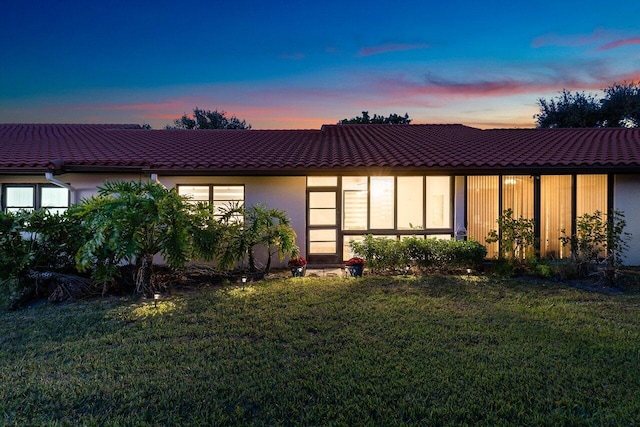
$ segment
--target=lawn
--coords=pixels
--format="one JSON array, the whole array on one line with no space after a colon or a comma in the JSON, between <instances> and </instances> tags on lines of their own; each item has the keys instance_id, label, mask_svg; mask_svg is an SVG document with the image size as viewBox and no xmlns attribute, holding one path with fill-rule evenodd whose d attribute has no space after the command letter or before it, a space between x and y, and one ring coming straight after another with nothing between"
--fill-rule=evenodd
<instances>
[{"instance_id":1,"label":"lawn","mask_svg":"<svg viewBox=\"0 0 640 427\"><path fill-rule=\"evenodd\" d=\"M610 295L540 282L464 277L399 278L352 279L308 278L255 282L245 289L238 286L211 286L165 298L155 307L153 301L130 298L115 298L58 305L42 304L17 312L0 311L0 424L13 425L447 425L481 424L532 425L632 425L640 419L640 294Z\"/></svg>"}]
</instances>

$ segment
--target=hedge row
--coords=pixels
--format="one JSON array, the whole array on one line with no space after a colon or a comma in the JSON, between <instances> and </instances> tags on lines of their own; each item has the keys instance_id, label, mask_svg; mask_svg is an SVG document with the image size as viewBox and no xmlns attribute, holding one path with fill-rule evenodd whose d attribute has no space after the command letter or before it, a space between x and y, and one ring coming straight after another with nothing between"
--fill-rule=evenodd
<instances>
[{"instance_id":1,"label":"hedge row","mask_svg":"<svg viewBox=\"0 0 640 427\"><path fill-rule=\"evenodd\" d=\"M425 271L438 271L447 272L470 268L477 269L482 265L487 253L486 247L476 241L467 241L445 240L432 238L428 239L411 237L400 240L395 240L367 235L362 242L352 241L351 246L355 254L365 259L372 270L380 272L393 272L404 271L407 266Z\"/></svg>"}]
</instances>

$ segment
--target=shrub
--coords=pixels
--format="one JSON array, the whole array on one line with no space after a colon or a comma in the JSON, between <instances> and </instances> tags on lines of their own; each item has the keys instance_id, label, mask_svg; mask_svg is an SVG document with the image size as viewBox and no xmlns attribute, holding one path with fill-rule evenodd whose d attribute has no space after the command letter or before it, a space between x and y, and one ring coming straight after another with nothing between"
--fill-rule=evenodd
<instances>
[{"instance_id":1,"label":"shrub","mask_svg":"<svg viewBox=\"0 0 640 427\"><path fill-rule=\"evenodd\" d=\"M25 215L21 214L5 213L0 211L0 280L14 279L28 271L33 255L29 249L28 243L24 238L22 232L24 231Z\"/></svg>"},{"instance_id":2,"label":"shrub","mask_svg":"<svg viewBox=\"0 0 640 427\"><path fill-rule=\"evenodd\" d=\"M605 282L613 283L622 265L628 245L630 234L624 231L626 224L623 211L614 210L608 220L604 218L602 212L596 211L592 214L585 213L576 220L576 234L570 236L562 229L563 236L559 238L563 245L570 245L572 249L572 259L579 277L585 277L591 275L602 275Z\"/></svg>"},{"instance_id":3,"label":"shrub","mask_svg":"<svg viewBox=\"0 0 640 427\"><path fill-rule=\"evenodd\" d=\"M416 267L424 271L450 271L463 268L477 268L482 265L487 252L483 245L475 241L462 241L435 239L425 239L414 237L410 237L400 241L383 238L376 238L369 235L361 242L352 242L351 246L356 254L365 258L368 264L372 269L389 272L402 271L407 265Z\"/></svg>"},{"instance_id":4,"label":"shrub","mask_svg":"<svg viewBox=\"0 0 640 427\"><path fill-rule=\"evenodd\" d=\"M376 271L393 271L399 268L403 265L403 255L398 246L398 240L379 237L374 237L371 235L367 235L362 242L352 241L351 244L354 253L365 259L371 270Z\"/></svg>"},{"instance_id":5,"label":"shrub","mask_svg":"<svg viewBox=\"0 0 640 427\"><path fill-rule=\"evenodd\" d=\"M512 209L506 209L496 221L498 225L498 230L491 230L486 240L487 243L499 242L499 258L513 260L517 262L522 261L534 257L535 234L534 229L534 220L521 217L514 219Z\"/></svg>"},{"instance_id":6,"label":"shrub","mask_svg":"<svg viewBox=\"0 0 640 427\"><path fill-rule=\"evenodd\" d=\"M192 246L187 202L173 190L169 190L157 182L127 181L117 180L109 182L98 188L98 195L84 201L77 209L78 216L83 220L90 231L90 237L80 248L76 255L77 265L84 270L92 270L94 281L105 284L113 280L116 274L118 265L123 262L136 263L137 269L136 289L140 293L150 292L153 258L157 254L161 254L171 268L181 267L189 259Z\"/></svg>"}]
</instances>

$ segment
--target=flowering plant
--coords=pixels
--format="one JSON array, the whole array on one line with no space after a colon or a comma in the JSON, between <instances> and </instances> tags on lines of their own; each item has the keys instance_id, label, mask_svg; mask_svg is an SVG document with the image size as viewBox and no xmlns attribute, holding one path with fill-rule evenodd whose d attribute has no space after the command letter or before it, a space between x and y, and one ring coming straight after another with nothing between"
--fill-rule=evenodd
<instances>
[{"instance_id":1,"label":"flowering plant","mask_svg":"<svg viewBox=\"0 0 640 427\"><path fill-rule=\"evenodd\" d=\"M295 257L290 259L288 263L289 268L301 267L306 265L308 263L307 262L304 257L300 256L299 257Z\"/></svg>"},{"instance_id":2,"label":"flowering plant","mask_svg":"<svg viewBox=\"0 0 640 427\"><path fill-rule=\"evenodd\" d=\"M346 261L345 265L350 267L353 266L363 266L366 264L365 260L359 257L353 257Z\"/></svg>"}]
</instances>

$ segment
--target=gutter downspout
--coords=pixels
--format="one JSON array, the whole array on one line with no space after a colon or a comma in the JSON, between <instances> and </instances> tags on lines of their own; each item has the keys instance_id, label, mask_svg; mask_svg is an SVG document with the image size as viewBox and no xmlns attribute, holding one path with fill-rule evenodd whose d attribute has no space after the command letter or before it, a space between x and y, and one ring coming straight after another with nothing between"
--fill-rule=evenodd
<instances>
[{"instance_id":1,"label":"gutter downspout","mask_svg":"<svg viewBox=\"0 0 640 427\"><path fill-rule=\"evenodd\" d=\"M57 179L53 177L53 173L51 172L46 172L45 175L45 179L49 182L59 187L65 188L69 190L70 192L70 204L72 205L76 203L76 189L70 185L62 182Z\"/></svg>"}]
</instances>

